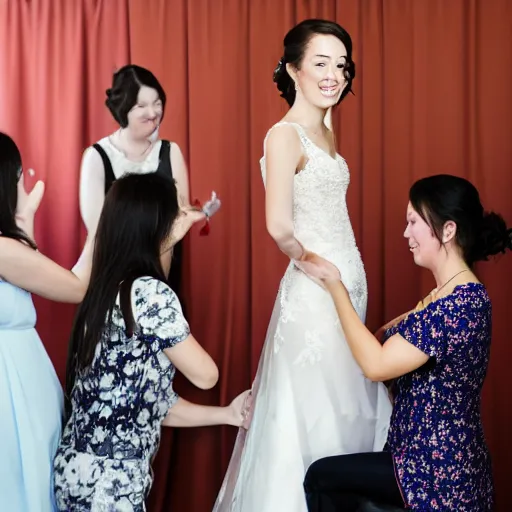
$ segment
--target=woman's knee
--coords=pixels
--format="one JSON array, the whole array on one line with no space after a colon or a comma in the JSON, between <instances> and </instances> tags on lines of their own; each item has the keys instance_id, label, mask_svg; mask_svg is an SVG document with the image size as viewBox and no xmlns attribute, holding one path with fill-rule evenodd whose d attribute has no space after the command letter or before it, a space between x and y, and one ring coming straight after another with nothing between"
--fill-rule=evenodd
<instances>
[{"instance_id":1,"label":"woman's knee","mask_svg":"<svg viewBox=\"0 0 512 512\"><path fill-rule=\"evenodd\" d=\"M317 483L318 481L317 477L319 469L321 466L322 458L312 463L307 470L304 479L304 488L306 493L311 492L318 487Z\"/></svg>"},{"instance_id":2,"label":"woman's knee","mask_svg":"<svg viewBox=\"0 0 512 512\"><path fill-rule=\"evenodd\" d=\"M329 482L333 480L333 478L338 481L337 474L340 469L340 456L333 456L320 459L312 463L307 470L304 480L304 487L307 493L317 491L323 488L330 487Z\"/></svg>"}]
</instances>

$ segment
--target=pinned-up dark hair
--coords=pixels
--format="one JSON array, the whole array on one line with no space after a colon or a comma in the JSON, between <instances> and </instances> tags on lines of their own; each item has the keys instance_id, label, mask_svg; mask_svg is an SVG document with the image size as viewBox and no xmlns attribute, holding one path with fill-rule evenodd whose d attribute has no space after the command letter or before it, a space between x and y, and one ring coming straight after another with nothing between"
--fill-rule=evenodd
<instances>
[{"instance_id":1,"label":"pinned-up dark hair","mask_svg":"<svg viewBox=\"0 0 512 512\"><path fill-rule=\"evenodd\" d=\"M430 227L438 240L442 245L443 229L446 222L451 221L457 225L455 240L462 252L463 258L470 267L476 262L488 260L489 257L512 249L512 229L508 228L503 218L496 213L484 211L478 191L475 186L465 179L457 176L443 174L426 177L415 182L410 190L409 199L413 208Z\"/></svg>"}]
</instances>

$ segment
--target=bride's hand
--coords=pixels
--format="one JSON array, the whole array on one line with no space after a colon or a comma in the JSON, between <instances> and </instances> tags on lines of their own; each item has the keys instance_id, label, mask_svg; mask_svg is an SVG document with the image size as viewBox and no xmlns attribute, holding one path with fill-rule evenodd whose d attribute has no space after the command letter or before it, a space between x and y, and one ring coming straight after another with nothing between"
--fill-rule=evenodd
<instances>
[{"instance_id":1,"label":"bride's hand","mask_svg":"<svg viewBox=\"0 0 512 512\"><path fill-rule=\"evenodd\" d=\"M252 417L252 395L251 390L246 390L235 398L228 407L231 419L230 423L234 426L241 427L247 430L249 428Z\"/></svg>"},{"instance_id":2,"label":"bride's hand","mask_svg":"<svg viewBox=\"0 0 512 512\"><path fill-rule=\"evenodd\" d=\"M324 283L341 280L340 272L336 266L327 260L314 253L309 251L305 251L304 255L296 265L309 276L316 280Z\"/></svg>"}]
</instances>

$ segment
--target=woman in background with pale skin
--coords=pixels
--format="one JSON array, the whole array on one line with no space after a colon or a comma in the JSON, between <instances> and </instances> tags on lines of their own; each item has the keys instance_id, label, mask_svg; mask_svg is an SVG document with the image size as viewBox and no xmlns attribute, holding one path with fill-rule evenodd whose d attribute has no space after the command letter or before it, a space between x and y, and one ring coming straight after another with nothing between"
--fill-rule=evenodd
<instances>
[{"instance_id":1,"label":"woman in background with pale skin","mask_svg":"<svg viewBox=\"0 0 512 512\"><path fill-rule=\"evenodd\" d=\"M176 181L180 206L185 209L190 203L187 167L178 144L158 138L158 131L164 116L166 103L166 94L156 77L147 69L134 65L126 65L113 74L112 85L106 92L106 105L114 119L119 125L119 129L86 149L82 159L80 179L80 212L89 236L93 236L97 226L105 196L115 180L126 174L143 174L155 172ZM171 287L177 291L180 285L180 270L181 246L179 243L174 252L174 259L169 280Z\"/></svg>"},{"instance_id":2,"label":"woman in background with pale skin","mask_svg":"<svg viewBox=\"0 0 512 512\"><path fill-rule=\"evenodd\" d=\"M158 138L158 130L165 114L166 97L165 92L156 77L147 69L134 65L127 65L118 70L113 77L112 87L106 91L106 105L119 127L115 132L100 140L85 150L81 166L80 189L80 207L83 220L88 231L93 233L96 229L105 196L114 181L125 174L157 172L170 177L176 181L180 206L189 205L189 187L187 169L182 153L178 145Z\"/></svg>"},{"instance_id":3,"label":"woman in background with pale skin","mask_svg":"<svg viewBox=\"0 0 512 512\"><path fill-rule=\"evenodd\" d=\"M60 439L63 400L61 387L51 362L35 329L36 316L31 293L59 302L78 303L83 299L88 284L92 257L91 244L87 244L80 263L75 266L72 272L63 268L39 252L34 241L34 217L44 194L44 185L40 180L30 193L25 192L21 156L15 142L7 134L0 133L0 455L0 502L2 510L21 512L51 512L55 510L52 485L52 462Z\"/></svg>"},{"instance_id":4,"label":"woman in background with pale skin","mask_svg":"<svg viewBox=\"0 0 512 512\"><path fill-rule=\"evenodd\" d=\"M338 104L350 91L355 72L351 39L348 33L336 23L322 20L306 20L292 29L284 38L284 54L273 76L282 96L291 107L281 122L272 127L264 141L264 155L261 164L266 190L266 225L269 233L290 262L282 281L253 387L254 408L249 432L240 431L226 476L214 509L218 512L306 512L306 505L302 485L305 470L314 460L331 454L381 450L385 442L391 407L385 386L366 379L351 354L329 295L324 289L297 268L310 251L315 251L334 262L346 280L351 298L362 321L366 315L367 291L365 272L349 219L345 197L350 177L346 161L336 152L334 135L330 129L331 108Z\"/></svg>"}]
</instances>

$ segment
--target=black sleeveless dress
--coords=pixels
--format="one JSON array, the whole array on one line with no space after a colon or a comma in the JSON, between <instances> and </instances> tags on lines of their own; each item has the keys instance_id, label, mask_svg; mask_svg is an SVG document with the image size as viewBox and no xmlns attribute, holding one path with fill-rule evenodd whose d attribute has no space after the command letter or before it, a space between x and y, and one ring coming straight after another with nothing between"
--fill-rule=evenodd
<instances>
[{"instance_id":1,"label":"black sleeveless dress","mask_svg":"<svg viewBox=\"0 0 512 512\"><path fill-rule=\"evenodd\" d=\"M183 307L185 307L182 297L181 283L182 265L182 243L180 242L174 247L173 258L168 281L169 285L177 295ZM173 176L170 155L171 143L166 140L162 140L159 155L159 163L156 172L161 175L173 180ZM105 173L105 196L116 179L111 162L105 150L100 144L97 143L92 146L100 155L103 162Z\"/></svg>"}]
</instances>

